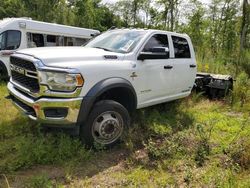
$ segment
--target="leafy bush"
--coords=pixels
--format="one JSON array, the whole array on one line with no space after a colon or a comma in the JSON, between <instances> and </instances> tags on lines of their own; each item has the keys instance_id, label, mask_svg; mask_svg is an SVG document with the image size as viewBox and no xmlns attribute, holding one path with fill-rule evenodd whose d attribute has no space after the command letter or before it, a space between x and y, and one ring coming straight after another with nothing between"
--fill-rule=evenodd
<instances>
[{"instance_id":1,"label":"leafy bush","mask_svg":"<svg viewBox=\"0 0 250 188\"><path fill-rule=\"evenodd\" d=\"M185 156L186 154L190 154L193 152L193 148L196 142L196 140L190 135L190 131L181 132L178 132L172 135L162 139L154 139L150 138L147 143L144 144L144 145L149 157L149 159L154 160L173 158L177 159L181 156Z\"/></svg>"},{"instance_id":2,"label":"leafy bush","mask_svg":"<svg viewBox=\"0 0 250 188\"><path fill-rule=\"evenodd\" d=\"M52 184L51 180L44 174L40 174L42 175L33 176L33 177L28 179L25 183L25 187L28 188L51 188L53 187Z\"/></svg>"},{"instance_id":3,"label":"leafy bush","mask_svg":"<svg viewBox=\"0 0 250 188\"><path fill-rule=\"evenodd\" d=\"M250 169L250 142L249 138L245 137L241 138L231 145L229 152L229 154L228 154L231 158L233 162L239 165L240 165L241 168L246 169Z\"/></svg>"},{"instance_id":4,"label":"leafy bush","mask_svg":"<svg viewBox=\"0 0 250 188\"><path fill-rule=\"evenodd\" d=\"M197 127L197 131L199 136L199 140L197 148L195 155L195 160L198 166L203 166L204 163L207 158L207 157L210 153L211 148L210 147L209 141L211 136L212 129L212 125L210 129L206 130L204 129L204 125L198 124Z\"/></svg>"},{"instance_id":5,"label":"leafy bush","mask_svg":"<svg viewBox=\"0 0 250 188\"><path fill-rule=\"evenodd\" d=\"M250 78L250 51L249 49L244 51L243 51L242 55L241 64L242 68L248 75Z\"/></svg>"},{"instance_id":6,"label":"leafy bush","mask_svg":"<svg viewBox=\"0 0 250 188\"><path fill-rule=\"evenodd\" d=\"M243 106L250 98L250 80L248 76L245 72L243 72L239 74L239 75L236 79L236 83L233 90L233 102L235 103L240 102L240 107L244 107Z\"/></svg>"},{"instance_id":7,"label":"leafy bush","mask_svg":"<svg viewBox=\"0 0 250 188\"><path fill-rule=\"evenodd\" d=\"M165 141L157 140L159 141L153 141L151 138L146 145L145 143L145 149L147 150L149 158L154 160L159 159L168 158L173 157L176 153L178 149L178 143L175 143L167 139L163 140Z\"/></svg>"}]
</instances>

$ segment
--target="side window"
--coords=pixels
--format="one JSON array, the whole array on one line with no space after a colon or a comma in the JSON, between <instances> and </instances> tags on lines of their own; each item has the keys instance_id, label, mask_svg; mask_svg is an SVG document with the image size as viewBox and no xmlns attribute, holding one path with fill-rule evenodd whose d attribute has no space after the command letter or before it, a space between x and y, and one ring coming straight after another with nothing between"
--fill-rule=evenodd
<instances>
[{"instance_id":1,"label":"side window","mask_svg":"<svg viewBox=\"0 0 250 188\"><path fill-rule=\"evenodd\" d=\"M72 37L64 37L64 46L73 46L73 41Z\"/></svg>"},{"instance_id":2,"label":"side window","mask_svg":"<svg viewBox=\"0 0 250 188\"><path fill-rule=\"evenodd\" d=\"M57 37L54 35L47 35L46 39L47 43L46 41L46 46L57 46Z\"/></svg>"},{"instance_id":3,"label":"side window","mask_svg":"<svg viewBox=\"0 0 250 188\"><path fill-rule=\"evenodd\" d=\"M155 34L157 35L153 35L148 41L144 47L142 51L145 52L151 52L155 51L152 49L157 48L166 48L166 50L169 46L168 42L168 38L167 35L159 34Z\"/></svg>"},{"instance_id":4,"label":"side window","mask_svg":"<svg viewBox=\"0 0 250 188\"><path fill-rule=\"evenodd\" d=\"M58 36L57 41L57 46L64 46L64 37L62 36Z\"/></svg>"},{"instance_id":5,"label":"side window","mask_svg":"<svg viewBox=\"0 0 250 188\"><path fill-rule=\"evenodd\" d=\"M172 35L172 39L174 48L175 58L191 58L190 50L189 45L186 39L184 38L173 36Z\"/></svg>"},{"instance_id":6,"label":"side window","mask_svg":"<svg viewBox=\"0 0 250 188\"><path fill-rule=\"evenodd\" d=\"M44 36L43 34L33 33L27 33L27 44L28 48L40 47L44 47L45 46L44 43Z\"/></svg>"},{"instance_id":7,"label":"side window","mask_svg":"<svg viewBox=\"0 0 250 188\"><path fill-rule=\"evenodd\" d=\"M19 48L21 41L21 33L20 31L10 30L8 31L6 31L0 35L0 46L1 50L14 50L18 48Z\"/></svg>"},{"instance_id":8,"label":"side window","mask_svg":"<svg viewBox=\"0 0 250 188\"><path fill-rule=\"evenodd\" d=\"M47 35L47 42L56 43L56 36L52 35Z\"/></svg>"},{"instance_id":9,"label":"side window","mask_svg":"<svg viewBox=\"0 0 250 188\"><path fill-rule=\"evenodd\" d=\"M32 36L32 42L34 43L35 47L44 47L44 38L43 34L37 34L33 33Z\"/></svg>"},{"instance_id":10,"label":"side window","mask_svg":"<svg viewBox=\"0 0 250 188\"><path fill-rule=\"evenodd\" d=\"M73 42L74 46L80 46L84 44L87 40L88 39L80 38L73 38Z\"/></svg>"}]
</instances>

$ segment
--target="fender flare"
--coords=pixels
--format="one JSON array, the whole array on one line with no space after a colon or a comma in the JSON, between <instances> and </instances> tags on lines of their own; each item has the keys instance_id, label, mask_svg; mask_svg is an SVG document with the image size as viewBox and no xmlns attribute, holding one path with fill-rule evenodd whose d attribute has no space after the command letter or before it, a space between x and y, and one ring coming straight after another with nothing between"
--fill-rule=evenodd
<instances>
[{"instance_id":1,"label":"fender flare","mask_svg":"<svg viewBox=\"0 0 250 188\"><path fill-rule=\"evenodd\" d=\"M79 123L83 123L86 122L88 116L97 98L103 94L105 92L113 88L119 88L117 87L129 89L132 93L134 97L134 109L136 109L137 105L137 96L135 91L131 83L128 81L122 78L118 78L114 77L115 78L109 78L101 81L96 84L91 88L83 99L77 121L79 126Z\"/></svg>"}]
</instances>

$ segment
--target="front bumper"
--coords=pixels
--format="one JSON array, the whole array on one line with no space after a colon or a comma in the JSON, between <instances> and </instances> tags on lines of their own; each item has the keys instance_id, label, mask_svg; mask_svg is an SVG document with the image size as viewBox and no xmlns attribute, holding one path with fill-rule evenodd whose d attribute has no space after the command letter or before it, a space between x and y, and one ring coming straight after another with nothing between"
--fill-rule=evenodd
<instances>
[{"instance_id":1,"label":"front bumper","mask_svg":"<svg viewBox=\"0 0 250 188\"><path fill-rule=\"evenodd\" d=\"M15 88L13 84L10 81L7 86L12 101L17 108L19 110L30 118L39 122L42 123L49 125L76 125L83 98L56 98L42 97L38 99L33 98ZM67 111L67 113L64 113L60 118L60 114L55 117L48 116L45 112L45 111L49 109L63 109Z\"/></svg>"}]
</instances>

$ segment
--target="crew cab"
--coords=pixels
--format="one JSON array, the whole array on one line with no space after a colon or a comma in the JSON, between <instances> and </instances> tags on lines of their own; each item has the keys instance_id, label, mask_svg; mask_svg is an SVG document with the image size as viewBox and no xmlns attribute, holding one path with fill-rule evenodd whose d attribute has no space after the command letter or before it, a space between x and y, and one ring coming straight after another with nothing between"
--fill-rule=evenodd
<instances>
[{"instance_id":1,"label":"crew cab","mask_svg":"<svg viewBox=\"0 0 250 188\"><path fill-rule=\"evenodd\" d=\"M130 124L130 118L135 110L161 103L174 100L188 96L191 92L194 85L196 74L196 63L194 50L189 35L157 30L133 29L113 29L105 32L88 42L85 46L79 47L58 47L26 49L17 52L10 57L11 78L8 84L9 97L18 109L32 119L42 124L49 126L70 127L79 129L79 136L86 144L91 145L97 143L106 146L111 146L117 142L125 130Z\"/></svg>"}]
</instances>

